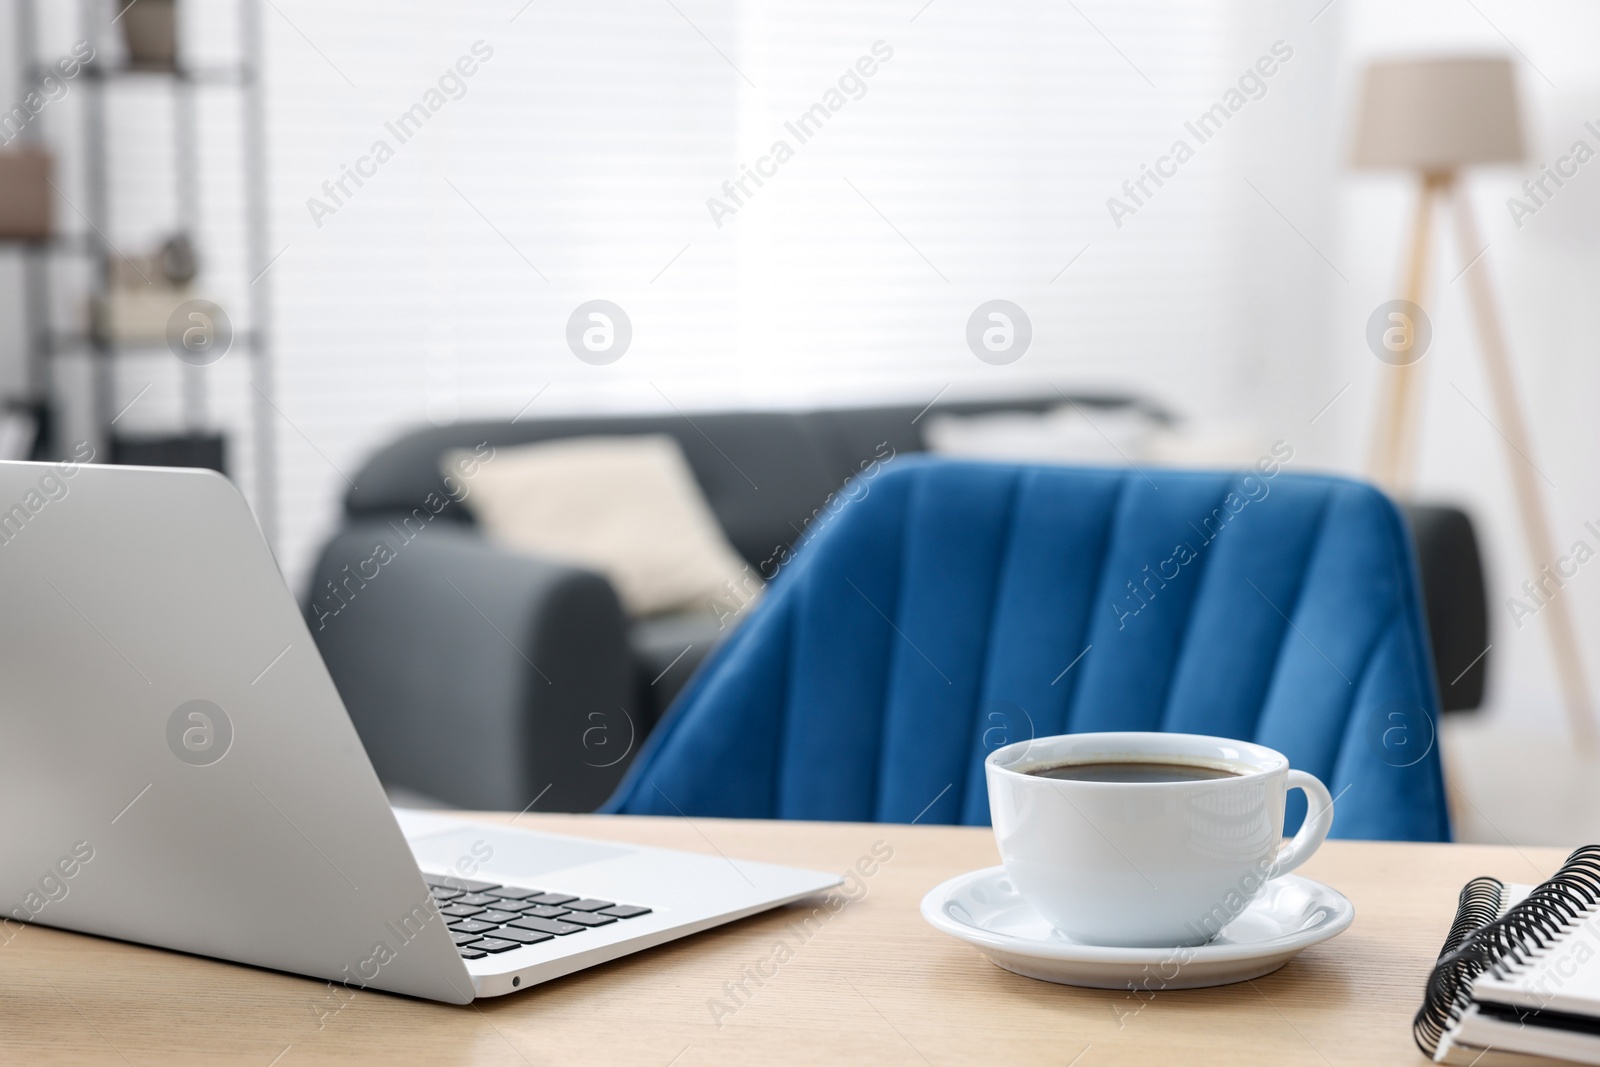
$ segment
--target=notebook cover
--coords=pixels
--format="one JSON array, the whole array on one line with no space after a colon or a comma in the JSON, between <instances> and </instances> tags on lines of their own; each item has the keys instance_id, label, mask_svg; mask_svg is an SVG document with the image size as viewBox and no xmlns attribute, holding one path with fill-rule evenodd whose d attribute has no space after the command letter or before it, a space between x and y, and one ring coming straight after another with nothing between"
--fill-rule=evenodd
<instances>
[{"instance_id":1,"label":"notebook cover","mask_svg":"<svg viewBox=\"0 0 1600 1067\"><path fill-rule=\"evenodd\" d=\"M1484 1067L1544 1067L1555 1064L1572 1063L1600 1066L1600 1037L1535 1025L1525 1025L1483 1015L1475 1005L1468 1008L1459 1021L1445 1033L1434 1058L1436 1062Z\"/></svg>"},{"instance_id":2,"label":"notebook cover","mask_svg":"<svg viewBox=\"0 0 1600 1067\"><path fill-rule=\"evenodd\" d=\"M1558 872L1538 886L1508 885L1487 877L1472 880L1462 889L1457 915L1429 979L1425 1000L1412 1025L1417 1044L1436 1061L1486 1067L1531 1067L1564 1062L1600 1065L1600 874L1600 845L1575 849Z\"/></svg>"},{"instance_id":3,"label":"notebook cover","mask_svg":"<svg viewBox=\"0 0 1600 1067\"><path fill-rule=\"evenodd\" d=\"M1534 954L1526 964L1512 967L1509 973L1502 976L1490 971L1481 974L1472 982L1473 999L1539 1011L1552 1011L1590 1017L1600 1017L1600 963L1593 963L1600 955L1600 913L1591 911L1582 921L1569 927L1547 947Z\"/></svg>"}]
</instances>

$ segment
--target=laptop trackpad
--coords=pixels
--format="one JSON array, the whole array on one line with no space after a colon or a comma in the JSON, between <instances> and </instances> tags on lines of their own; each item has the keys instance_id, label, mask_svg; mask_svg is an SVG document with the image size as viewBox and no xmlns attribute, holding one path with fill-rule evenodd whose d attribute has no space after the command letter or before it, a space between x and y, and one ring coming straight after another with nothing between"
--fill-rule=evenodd
<instances>
[{"instance_id":1,"label":"laptop trackpad","mask_svg":"<svg viewBox=\"0 0 1600 1067\"><path fill-rule=\"evenodd\" d=\"M629 847L586 840L530 833L500 831L490 825L466 826L407 839L420 867L441 871L465 871L490 872L508 879L531 879L543 874L626 856L636 850Z\"/></svg>"}]
</instances>

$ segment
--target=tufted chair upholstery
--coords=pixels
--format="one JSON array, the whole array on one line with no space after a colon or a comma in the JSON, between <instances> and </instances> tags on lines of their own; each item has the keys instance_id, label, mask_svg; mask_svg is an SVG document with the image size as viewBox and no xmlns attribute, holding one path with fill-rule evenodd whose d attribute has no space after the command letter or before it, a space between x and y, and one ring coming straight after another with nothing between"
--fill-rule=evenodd
<instances>
[{"instance_id":1,"label":"tufted chair upholstery","mask_svg":"<svg viewBox=\"0 0 1600 1067\"><path fill-rule=\"evenodd\" d=\"M1273 747L1325 781L1337 799L1334 837L1446 841L1450 831L1434 731L1438 707L1411 546L1395 506L1375 488L1340 478L1283 473L1270 458L1248 474L1065 468L909 458L846 490L850 500L784 570L754 614L688 685L606 806L613 812L829 820L988 824L982 757L1000 745L1032 736L1099 730L1160 730L1242 737ZM1304 816L1304 798L1294 792L1285 825L1291 832Z\"/></svg>"}]
</instances>

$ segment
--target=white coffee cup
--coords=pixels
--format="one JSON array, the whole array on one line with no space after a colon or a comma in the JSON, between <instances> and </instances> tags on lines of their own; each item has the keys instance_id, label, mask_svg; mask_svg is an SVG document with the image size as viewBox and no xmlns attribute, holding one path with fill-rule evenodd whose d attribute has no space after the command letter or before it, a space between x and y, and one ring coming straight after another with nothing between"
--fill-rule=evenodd
<instances>
[{"instance_id":1,"label":"white coffee cup","mask_svg":"<svg viewBox=\"0 0 1600 1067\"><path fill-rule=\"evenodd\" d=\"M992 825L1011 882L1032 907L1068 937L1085 944L1139 947L1193 946L1210 940L1258 895L1266 881L1297 868L1321 845L1333 821L1333 798L1316 776L1290 768L1288 758L1273 749L1247 742L1197 735L1147 732L1110 732L1053 736L1004 746L985 760ZM1225 777L1169 782L1111 782L1064 780L1028 773L1062 765L1111 762L1167 763L1232 772ZM1281 843L1286 791L1301 788L1308 799L1308 815L1291 843Z\"/></svg>"}]
</instances>

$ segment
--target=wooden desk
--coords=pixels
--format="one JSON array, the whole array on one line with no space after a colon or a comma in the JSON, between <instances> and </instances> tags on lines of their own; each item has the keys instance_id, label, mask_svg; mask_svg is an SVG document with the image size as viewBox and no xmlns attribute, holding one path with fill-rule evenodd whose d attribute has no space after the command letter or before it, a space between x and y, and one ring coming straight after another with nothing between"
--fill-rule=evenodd
<instances>
[{"instance_id":1,"label":"wooden desk","mask_svg":"<svg viewBox=\"0 0 1600 1067\"><path fill-rule=\"evenodd\" d=\"M989 831L966 828L529 815L521 826L842 871L884 841L895 853L868 882L866 897L843 908L757 988L745 968L774 971L774 943L797 913L784 908L507 997L457 1008L366 991L342 1002L323 983L42 928L28 928L0 948L0 1063L213 1064L292 1067L319 1062L530 1065L614 1063L637 1067L791 1063L868 1064L1042 1063L1096 1067L1121 1064L1421 1065L1408 1030L1426 974L1450 923L1460 886L1478 873L1531 882L1551 874L1566 853L1557 849L1329 842L1303 870L1347 893L1359 913L1351 929L1253 984L1161 993L1145 1004L1128 994L1054 986L1010 974L923 922L917 909L925 891L953 874L998 862ZM723 986L742 979L752 991L739 1005Z\"/></svg>"}]
</instances>

